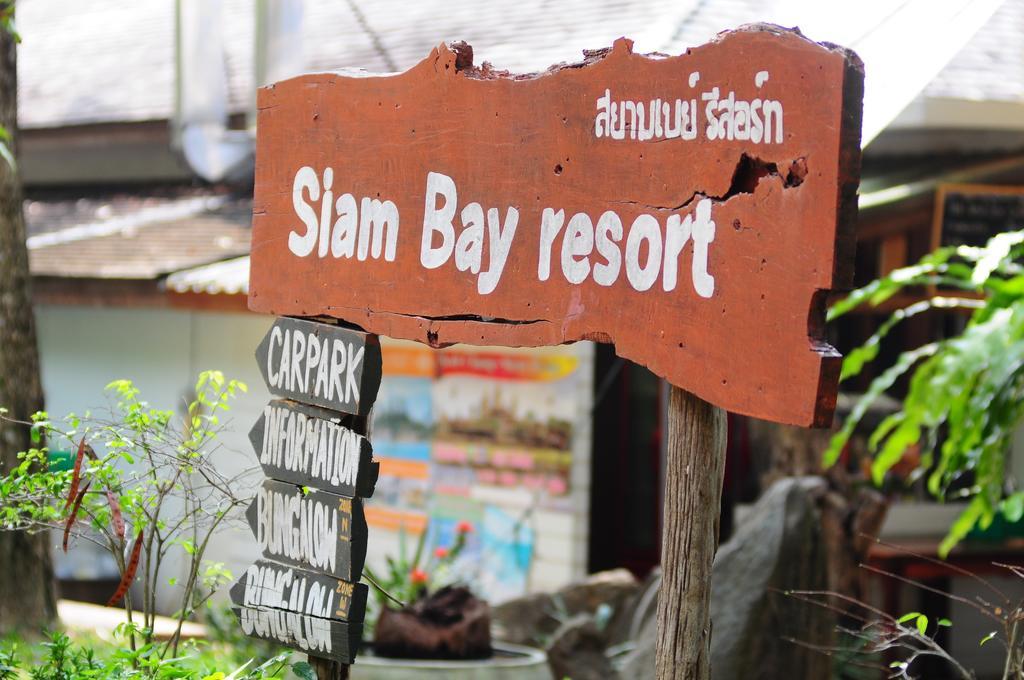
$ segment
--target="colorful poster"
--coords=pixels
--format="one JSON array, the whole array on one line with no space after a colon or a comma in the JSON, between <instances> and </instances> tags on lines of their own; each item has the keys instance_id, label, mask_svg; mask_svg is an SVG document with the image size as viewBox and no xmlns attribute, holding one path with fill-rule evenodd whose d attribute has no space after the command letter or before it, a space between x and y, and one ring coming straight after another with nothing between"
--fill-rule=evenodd
<instances>
[{"instance_id":1,"label":"colorful poster","mask_svg":"<svg viewBox=\"0 0 1024 680\"><path fill-rule=\"evenodd\" d=\"M568 500L572 459L571 447L576 406L574 378L578 360L574 355L530 353L522 351L484 352L450 349L439 354L439 377L433 386L436 426L432 450L433 476L438 486L448 493L471 495L492 489L514 489L528 492L534 505L551 509L566 508Z\"/></svg>"},{"instance_id":2,"label":"colorful poster","mask_svg":"<svg viewBox=\"0 0 1024 680\"><path fill-rule=\"evenodd\" d=\"M546 535L546 527L533 525L536 512L564 514L569 525L577 514L571 491L574 425L579 415L581 391L590 387L582 381L579 354L573 348L509 349L451 347L439 351L406 342L386 340L382 345L384 375L372 419L374 454L381 464L376 492L364 511L371 528L416 535L426 531L428 550L453 545L459 522L472 523L463 551L443 578L470 583L496 601L523 594L530 584L537 539ZM564 554L546 559L568 559Z\"/></svg>"},{"instance_id":3,"label":"colorful poster","mask_svg":"<svg viewBox=\"0 0 1024 680\"><path fill-rule=\"evenodd\" d=\"M432 388L436 362L430 348L410 344L388 342L382 347L383 377L372 417L371 428L375 458L380 462L380 474L372 501L366 508L367 521L372 526L396 531L402 529L413 534L420 534L427 526L428 500L430 496L430 455L434 424Z\"/></svg>"}]
</instances>

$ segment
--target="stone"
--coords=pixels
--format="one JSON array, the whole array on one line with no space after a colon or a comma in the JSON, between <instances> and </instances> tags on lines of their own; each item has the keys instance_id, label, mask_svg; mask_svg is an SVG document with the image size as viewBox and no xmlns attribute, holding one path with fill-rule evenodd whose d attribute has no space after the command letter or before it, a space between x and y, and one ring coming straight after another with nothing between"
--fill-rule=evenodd
<instances>
[{"instance_id":1,"label":"stone","mask_svg":"<svg viewBox=\"0 0 1024 680\"><path fill-rule=\"evenodd\" d=\"M607 626L603 631L610 647L620 647L637 638L642 627L649 617L656 615L657 603L657 596L661 581L661 570L659 566L653 568L631 597L615 610Z\"/></svg>"},{"instance_id":2,"label":"stone","mask_svg":"<svg viewBox=\"0 0 1024 680\"><path fill-rule=\"evenodd\" d=\"M631 610L630 606L640 589L639 583L627 569L615 569L590 575L582 581L568 585L553 594L531 594L502 603L492 608L493 635L495 639L518 644L544 646L566 618L583 613L594 616L604 604L611 609L611 615L604 625L599 627L602 632L621 629Z\"/></svg>"},{"instance_id":3,"label":"stone","mask_svg":"<svg viewBox=\"0 0 1024 680\"><path fill-rule=\"evenodd\" d=\"M605 637L599 629L593 617L587 614L578 614L565 622L555 632L547 652L549 665L554 678L577 680L617 680L619 676L605 654Z\"/></svg>"},{"instance_id":4,"label":"stone","mask_svg":"<svg viewBox=\"0 0 1024 680\"><path fill-rule=\"evenodd\" d=\"M492 637L496 640L523 645L544 647L548 638L558 629L559 621L556 617L556 607L552 595L545 593L533 593L501 603L492 608Z\"/></svg>"},{"instance_id":5,"label":"stone","mask_svg":"<svg viewBox=\"0 0 1024 680\"><path fill-rule=\"evenodd\" d=\"M826 490L826 481L819 477L781 478L762 495L731 539L720 547L713 566L711 605L711 671L713 680L772 680L779 677L808 678L830 677L829 657L792 641L811 645L827 645L831 639L834 623L828 611L784 594L792 589L827 590L826 551L819 520L819 502ZM631 652L624 657L620 673L631 680L653 679L657 633L656 612L649 611Z\"/></svg>"},{"instance_id":6,"label":"stone","mask_svg":"<svg viewBox=\"0 0 1024 680\"><path fill-rule=\"evenodd\" d=\"M584 612L595 612L600 605L607 604L614 609L620 607L639 590L639 583L630 571L622 568L592 574L580 582L568 585L558 591L557 596L561 598L566 609L571 613Z\"/></svg>"}]
</instances>

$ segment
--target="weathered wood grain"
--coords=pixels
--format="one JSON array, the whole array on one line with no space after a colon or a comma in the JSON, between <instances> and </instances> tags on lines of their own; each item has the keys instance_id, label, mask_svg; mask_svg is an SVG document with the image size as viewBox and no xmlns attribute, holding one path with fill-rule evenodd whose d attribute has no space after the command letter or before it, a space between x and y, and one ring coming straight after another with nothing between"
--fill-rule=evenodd
<instances>
[{"instance_id":1,"label":"weathered wood grain","mask_svg":"<svg viewBox=\"0 0 1024 680\"><path fill-rule=\"evenodd\" d=\"M260 90L249 308L274 314L338 317L373 332L441 346L458 342L480 345L537 346L587 339L616 343L616 351L702 398L731 411L799 425L830 423L841 357L823 341L825 294L851 284L863 73L856 55L777 27L759 25L728 33L678 56L641 56L624 39L577 64L519 77L475 65L468 45L441 46L406 73L382 76L319 74L298 77ZM678 122L693 123L692 140L677 132ZM601 118L614 108L627 124ZM674 118L683 103L695 119ZM755 136L752 113L756 104L762 115Z\"/></svg>"},{"instance_id":2,"label":"weathered wood grain","mask_svg":"<svg viewBox=\"0 0 1024 680\"><path fill-rule=\"evenodd\" d=\"M657 680L707 680L710 676L710 645L712 632L709 609L713 560L717 549L721 499L725 465L726 415L724 411L676 387L671 387L669 400L661 565L662 577L658 603L658 637L655 661Z\"/></svg>"}]
</instances>

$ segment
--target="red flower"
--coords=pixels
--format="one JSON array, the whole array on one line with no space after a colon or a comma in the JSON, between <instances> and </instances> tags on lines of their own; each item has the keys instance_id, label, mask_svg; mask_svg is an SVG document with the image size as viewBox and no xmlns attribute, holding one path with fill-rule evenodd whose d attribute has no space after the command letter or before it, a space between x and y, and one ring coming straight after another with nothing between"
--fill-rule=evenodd
<instances>
[{"instance_id":1,"label":"red flower","mask_svg":"<svg viewBox=\"0 0 1024 680\"><path fill-rule=\"evenodd\" d=\"M464 534L472 533L474 529L473 524L468 521L462 520L456 526L457 533Z\"/></svg>"},{"instance_id":2,"label":"red flower","mask_svg":"<svg viewBox=\"0 0 1024 680\"><path fill-rule=\"evenodd\" d=\"M428 574L421 569L415 568L410 573L410 579L412 583L417 585L426 583L428 579Z\"/></svg>"},{"instance_id":3,"label":"red flower","mask_svg":"<svg viewBox=\"0 0 1024 680\"><path fill-rule=\"evenodd\" d=\"M449 550L444 547L437 547L434 552L435 556L439 559L445 559L449 554Z\"/></svg>"}]
</instances>

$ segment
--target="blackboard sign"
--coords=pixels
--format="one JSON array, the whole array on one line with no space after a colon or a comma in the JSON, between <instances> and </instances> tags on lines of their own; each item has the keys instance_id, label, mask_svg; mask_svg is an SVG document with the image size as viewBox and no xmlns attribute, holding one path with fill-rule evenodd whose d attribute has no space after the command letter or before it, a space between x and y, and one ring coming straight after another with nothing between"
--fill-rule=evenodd
<instances>
[{"instance_id":1,"label":"blackboard sign","mask_svg":"<svg viewBox=\"0 0 1024 680\"><path fill-rule=\"evenodd\" d=\"M343 581L324 574L259 559L246 570L230 590L231 599L236 606L278 609L308 616L360 623L364 620L368 590L365 584Z\"/></svg>"},{"instance_id":2,"label":"blackboard sign","mask_svg":"<svg viewBox=\"0 0 1024 680\"><path fill-rule=\"evenodd\" d=\"M293 318L278 318L256 350L258 367L269 390L273 395L349 414L367 415L376 397L380 382L382 366L378 336L329 324Z\"/></svg>"},{"instance_id":3,"label":"blackboard sign","mask_svg":"<svg viewBox=\"0 0 1024 680\"><path fill-rule=\"evenodd\" d=\"M330 659L346 664L353 662L360 646L362 634L362 625L309 616L277 609L244 606L232 608L239 620L243 633L249 636L270 641L307 652L312 656Z\"/></svg>"},{"instance_id":4,"label":"blackboard sign","mask_svg":"<svg viewBox=\"0 0 1024 680\"><path fill-rule=\"evenodd\" d=\"M371 445L366 438L344 424L340 414L290 401L276 400L268 404L250 432L250 440L265 475L270 478L316 488L348 497L360 496L365 498L372 496L379 470L379 463L373 462Z\"/></svg>"},{"instance_id":5,"label":"blackboard sign","mask_svg":"<svg viewBox=\"0 0 1024 680\"><path fill-rule=\"evenodd\" d=\"M933 246L984 246L989 239L998 233L1018 229L1024 229L1024 186L1000 186L947 184L940 186L937 192L933 230Z\"/></svg>"},{"instance_id":6,"label":"blackboard sign","mask_svg":"<svg viewBox=\"0 0 1024 680\"><path fill-rule=\"evenodd\" d=\"M357 581L361 575L367 547L367 527L360 498L349 498L273 480L266 479L245 514L264 557L285 564L310 569L348 581Z\"/></svg>"}]
</instances>

